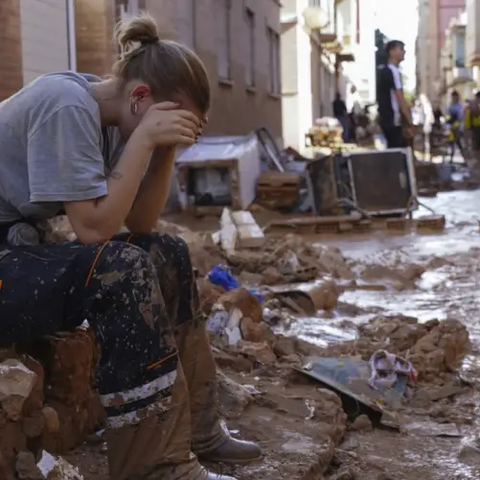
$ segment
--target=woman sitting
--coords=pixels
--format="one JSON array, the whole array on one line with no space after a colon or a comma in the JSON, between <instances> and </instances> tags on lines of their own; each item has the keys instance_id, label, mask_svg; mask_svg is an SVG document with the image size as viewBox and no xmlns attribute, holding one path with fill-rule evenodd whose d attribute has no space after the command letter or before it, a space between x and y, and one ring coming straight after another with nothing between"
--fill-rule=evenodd
<instances>
[{"instance_id":1,"label":"woman sitting","mask_svg":"<svg viewBox=\"0 0 480 480\"><path fill-rule=\"evenodd\" d=\"M110 475L113 480L133 479L184 480L230 479L204 471L193 452L209 461L244 462L261 457L258 445L232 439L221 426L218 418L215 367L204 324L198 313L198 296L187 246L180 238L151 233L167 199L177 146L190 146L197 140L210 104L210 86L203 63L191 50L175 42L159 40L153 18L144 15L131 18L117 27L117 38L122 51L109 80L71 72L53 73L39 78L0 104L0 275L0 345L25 342L63 330L75 329L87 318L102 350L95 381L107 416L107 440ZM79 241L48 245L45 241L44 228L47 220L64 211L68 217ZM124 223L131 233L118 235Z\"/></svg>"}]
</instances>

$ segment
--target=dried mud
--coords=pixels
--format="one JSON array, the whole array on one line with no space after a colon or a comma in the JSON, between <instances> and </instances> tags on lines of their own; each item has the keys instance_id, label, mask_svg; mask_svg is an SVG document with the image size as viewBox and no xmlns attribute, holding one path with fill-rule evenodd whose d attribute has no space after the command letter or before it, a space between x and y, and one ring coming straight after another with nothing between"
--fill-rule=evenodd
<instances>
[{"instance_id":1,"label":"dried mud","mask_svg":"<svg viewBox=\"0 0 480 480\"><path fill-rule=\"evenodd\" d=\"M261 319L257 308L244 293L226 294L200 277L199 286L203 312L207 314L216 302L235 304L244 314L241 326L244 339L239 345L227 346L213 338L214 354L219 370L221 409L234 436L256 440L262 445L265 455L263 461L249 466L233 468L223 465L211 466L220 472L233 475L239 480L417 480L466 480L480 478L480 429L477 423L480 333L478 288L480 272L476 207L480 201L480 191L446 193L424 201L449 219L445 233L426 236L397 236L377 234L373 237L307 239L292 235L279 239L270 239L260 252L241 252L229 261L234 273L248 286L310 281L323 276L338 285L339 303L333 310L308 317L300 315L295 306L268 299L269 315ZM389 415L383 424L373 423L364 416L348 419L338 395L293 370L309 356L355 356L366 360L379 348L409 358L418 372L418 384L415 394ZM86 480L108 480L105 449L101 436L93 435L80 447L64 456L73 464L79 466ZM193 261L202 278L215 263L226 261L219 249L202 234L161 221L157 230L182 235L190 245ZM453 426L459 430L457 436L433 436L436 428ZM421 425L416 432L405 427L413 424Z\"/></svg>"}]
</instances>

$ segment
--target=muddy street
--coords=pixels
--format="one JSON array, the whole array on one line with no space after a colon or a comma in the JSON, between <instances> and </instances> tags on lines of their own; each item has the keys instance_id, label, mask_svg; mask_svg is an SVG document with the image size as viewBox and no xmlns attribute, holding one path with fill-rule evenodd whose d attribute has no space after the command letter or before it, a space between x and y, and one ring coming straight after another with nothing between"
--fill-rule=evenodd
<instances>
[{"instance_id":1,"label":"muddy street","mask_svg":"<svg viewBox=\"0 0 480 480\"><path fill-rule=\"evenodd\" d=\"M416 317L422 323L434 319L459 319L468 329L473 349L463 363L463 373L476 384L480 370L478 355L480 344L480 324L478 315L480 299L478 294L479 276L478 206L480 191L440 193L436 198L421 200L437 213L446 215L448 224L444 233L431 235L403 235L395 236L380 234L374 238L335 238L323 243L338 246L349 260L351 267L367 280L396 286L385 290L367 290L346 291L340 298L341 303L337 311L326 319L305 318L292 325L287 332L322 346L355 338L358 334L355 327L378 315L402 315ZM468 434L477 439L480 431L475 414L472 423L464 430L468 433L465 439L432 438L398 434L384 429L348 435L346 452L341 452L347 463L359 461L366 471L382 468L388 475L384 478L407 479L419 478L444 479L472 479L480 477L480 455L459 455L463 444L469 444ZM470 392L464 397L457 398L450 407L471 403L476 413L478 406L478 394ZM415 266L425 271L412 283L410 274L415 271ZM374 478L366 474L358 478Z\"/></svg>"},{"instance_id":2,"label":"muddy street","mask_svg":"<svg viewBox=\"0 0 480 480\"><path fill-rule=\"evenodd\" d=\"M335 308L306 316L293 311L267 330L242 330L245 341L230 347L214 336L212 340L217 365L222 371L219 376L221 410L233 435L259 441L265 454L262 462L243 467L208 466L241 479L358 480L443 480L480 478L480 426L477 422L480 337L477 286L479 279L477 206L480 199L480 191L454 191L421 201L438 213L447 216L447 226L443 233L394 235L383 232L367 235L308 238L305 243L318 249L333 248L323 264L333 272L339 285L346 285L355 277L357 288L343 288ZM396 409L387 408L380 422L360 408L348 409L342 396L296 371L310 356L367 359L380 348L412 360L417 372L418 382L412 394ZM105 480L107 470L104 446L98 437L65 457L79 467L87 480ZM245 284L259 283L252 264L241 264L245 271L235 270ZM256 318L256 306L228 297L242 310L250 308L247 317ZM343 255L335 256L338 247Z\"/></svg>"}]
</instances>

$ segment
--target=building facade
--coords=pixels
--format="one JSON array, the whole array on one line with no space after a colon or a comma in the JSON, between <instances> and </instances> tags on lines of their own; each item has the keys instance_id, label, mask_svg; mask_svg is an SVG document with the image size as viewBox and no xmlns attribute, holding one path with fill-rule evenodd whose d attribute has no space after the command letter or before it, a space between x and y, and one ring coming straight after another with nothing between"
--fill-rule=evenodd
<instances>
[{"instance_id":1,"label":"building facade","mask_svg":"<svg viewBox=\"0 0 480 480\"><path fill-rule=\"evenodd\" d=\"M445 33L452 19L458 16L465 8L466 0L419 0L418 13L419 11L419 25L417 45L417 90L419 94L425 94L433 104L440 102L443 87L442 82L442 71L441 52L445 42Z\"/></svg>"},{"instance_id":2,"label":"building facade","mask_svg":"<svg viewBox=\"0 0 480 480\"><path fill-rule=\"evenodd\" d=\"M0 101L10 96L27 83L43 73L58 70L66 70L75 67L74 31L73 0L1 0L0 8Z\"/></svg>"},{"instance_id":3,"label":"building facade","mask_svg":"<svg viewBox=\"0 0 480 480\"><path fill-rule=\"evenodd\" d=\"M149 12L159 24L161 37L179 40L194 49L206 65L212 84L212 107L209 115L210 121L204 133L215 134L242 135L262 126L267 127L277 139L281 138L282 132L280 60L280 2L276 0L245 0L241 2L233 0L76 0L77 62L78 70L103 75L108 73L117 53L111 39L115 23L121 18L142 10Z\"/></svg>"},{"instance_id":4,"label":"building facade","mask_svg":"<svg viewBox=\"0 0 480 480\"><path fill-rule=\"evenodd\" d=\"M462 99L467 99L471 97L477 82L475 77L478 77L478 67L471 67L467 58L467 12L465 10L457 16L453 18L445 32L445 39L440 58L441 66L441 78L442 82L441 95L441 101L442 105L447 105L450 100L450 96L453 90L457 91Z\"/></svg>"},{"instance_id":5,"label":"building facade","mask_svg":"<svg viewBox=\"0 0 480 480\"><path fill-rule=\"evenodd\" d=\"M280 49L280 0L126 0L0 0L0 100L6 98L37 76L50 71L71 69L100 75L108 74L118 51L112 40L115 24L120 19L144 10L152 14L159 24L161 37L179 40L194 49L205 63L212 83L212 107L209 115L210 121L205 130L206 134L241 135L265 125L279 141L282 134L282 119Z\"/></svg>"},{"instance_id":6,"label":"building facade","mask_svg":"<svg viewBox=\"0 0 480 480\"><path fill-rule=\"evenodd\" d=\"M352 80L346 75L346 64L354 60L353 51L357 41L356 29L357 23L355 15L357 0L282 0L281 20L282 24L281 46L283 127L283 137L285 146L290 146L300 151L305 148L305 135L316 118L333 115L332 104L337 91L345 98Z\"/></svg>"},{"instance_id":7,"label":"building facade","mask_svg":"<svg viewBox=\"0 0 480 480\"><path fill-rule=\"evenodd\" d=\"M480 0L467 0L466 11L466 39L465 46L466 50L465 54L466 58L466 65L472 68L472 76L475 83L475 88L480 89L480 26L478 23L480 20Z\"/></svg>"}]
</instances>

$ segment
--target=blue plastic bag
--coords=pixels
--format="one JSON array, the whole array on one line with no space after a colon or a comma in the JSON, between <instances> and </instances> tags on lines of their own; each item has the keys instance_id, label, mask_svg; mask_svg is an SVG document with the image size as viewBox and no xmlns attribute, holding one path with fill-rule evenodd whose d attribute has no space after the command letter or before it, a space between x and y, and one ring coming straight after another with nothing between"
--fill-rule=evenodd
<instances>
[{"instance_id":1,"label":"blue plastic bag","mask_svg":"<svg viewBox=\"0 0 480 480\"><path fill-rule=\"evenodd\" d=\"M229 268L224 265L219 264L212 268L208 275L208 280L212 283L221 287L227 291L230 291L241 287L241 285L238 281L232 274ZM260 302L258 303L263 303L263 298L259 292L255 289L248 289L251 294Z\"/></svg>"}]
</instances>

